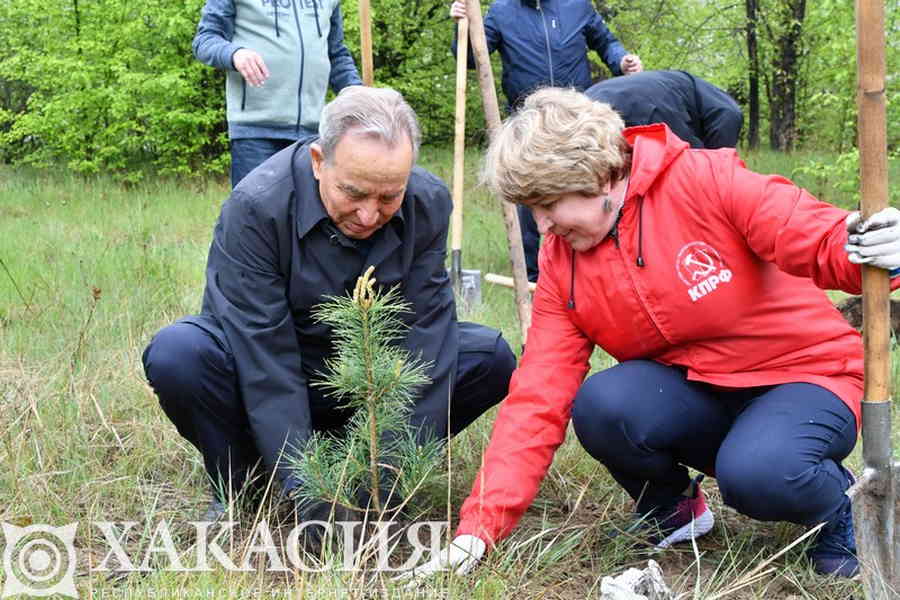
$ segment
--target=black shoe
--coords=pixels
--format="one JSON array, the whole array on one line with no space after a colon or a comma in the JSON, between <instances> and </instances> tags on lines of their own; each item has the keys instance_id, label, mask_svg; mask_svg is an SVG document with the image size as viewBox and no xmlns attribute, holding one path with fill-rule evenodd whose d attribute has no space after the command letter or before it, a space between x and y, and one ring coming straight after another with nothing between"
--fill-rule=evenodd
<instances>
[{"instance_id":1,"label":"black shoe","mask_svg":"<svg viewBox=\"0 0 900 600\"><path fill-rule=\"evenodd\" d=\"M814 545L809 548L807 554L816 572L823 575L835 575L841 577L855 577L859 571L859 566L855 541L851 502L849 497L845 497L843 504L834 517L820 531L817 535Z\"/></svg>"}]
</instances>

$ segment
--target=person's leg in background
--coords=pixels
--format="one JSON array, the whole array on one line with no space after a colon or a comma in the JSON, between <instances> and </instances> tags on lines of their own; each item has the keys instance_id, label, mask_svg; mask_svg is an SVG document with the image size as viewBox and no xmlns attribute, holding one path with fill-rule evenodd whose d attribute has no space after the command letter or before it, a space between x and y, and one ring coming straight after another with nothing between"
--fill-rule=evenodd
<instances>
[{"instance_id":1,"label":"person's leg in background","mask_svg":"<svg viewBox=\"0 0 900 600\"><path fill-rule=\"evenodd\" d=\"M536 222L531 212L530 208L519 203L517 207L528 278L530 282L536 282L539 274L538 257L540 242L540 236Z\"/></svg>"},{"instance_id":2,"label":"person's leg in background","mask_svg":"<svg viewBox=\"0 0 900 600\"><path fill-rule=\"evenodd\" d=\"M817 571L852 576L858 568L853 535L850 500L846 493L853 478L840 462L852 451L857 439L856 419L847 405L833 393L819 386L805 383L792 383L772 387L746 403L737 416L719 451L716 463L716 474L724 502L751 518L767 521L787 521L808 526L826 523L808 552Z\"/></svg>"},{"instance_id":3,"label":"person's leg in background","mask_svg":"<svg viewBox=\"0 0 900 600\"><path fill-rule=\"evenodd\" d=\"M230 176L232 188L236 187L241 180L254 169L276 153L295 142L289 139L263 138L242 138L230 140L231 154L231 165Z\"/></svg>"}]
</instances>

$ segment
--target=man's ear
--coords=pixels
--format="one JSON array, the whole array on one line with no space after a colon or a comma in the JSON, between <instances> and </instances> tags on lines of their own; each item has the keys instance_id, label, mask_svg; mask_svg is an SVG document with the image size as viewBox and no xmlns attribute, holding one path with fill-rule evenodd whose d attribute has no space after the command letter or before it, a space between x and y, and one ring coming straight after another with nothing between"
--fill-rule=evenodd
<instances>
[{"instance_id":1,"label":"man's ear","mask_svg":"<svg viewBox=\"0 0 900 600\"><path fill-rule=\"evenodd\" d=\"M309 150L311 158L311 163L314 176L318 181L320 178L320 172L323 167L325 161L323 151L321 147L318 143L314 142L310 144Z\"/></svg>"}]
</instances>

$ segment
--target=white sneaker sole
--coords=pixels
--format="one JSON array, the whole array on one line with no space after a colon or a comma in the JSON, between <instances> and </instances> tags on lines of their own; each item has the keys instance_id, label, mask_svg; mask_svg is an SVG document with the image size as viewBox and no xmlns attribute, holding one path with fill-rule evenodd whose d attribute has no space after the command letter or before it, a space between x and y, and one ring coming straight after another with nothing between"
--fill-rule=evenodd
<instances>
[{"instance_id":1,"label":"white sneaker sole","mask_svg":"<svg viewBox=\"0 0 900 600\"><path fill-rule=\"evenodd\" d=\"M708 508L701 515L670 534L656 545L656 549L661 550L665 549L674 544L698 538L706 534L713 528L715 520L712 511Z\"/></svg>"}]
</instances>

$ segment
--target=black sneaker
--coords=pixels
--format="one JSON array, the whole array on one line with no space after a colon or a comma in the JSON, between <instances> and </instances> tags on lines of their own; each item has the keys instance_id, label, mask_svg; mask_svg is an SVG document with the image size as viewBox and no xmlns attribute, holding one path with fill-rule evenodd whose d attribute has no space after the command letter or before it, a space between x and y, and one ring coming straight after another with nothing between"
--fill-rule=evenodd
<instances>
[{"instance_id":1,"label":"black sneaker","mask_svg":"<svg viewBox=\"0 0 900 600\"><path fill-rule=\"evenodd\" d=\"M859 571L859 566L855 541L851 502L849 497L845 497L844 502L834 517L820 531L817 535L814 544L808 549L807 554L816 572L823 575L835 575L841 577L855 577Z\"/></svg>"},{"instance_id":2,"label":"black sneaker","mask_svg":"<svg viewBox=\"0 0 900 600\"><path fill-rule=\"evenodd\" d=\"M704 495L699 485L705 476L700 474L691 482L690 495L680 495L669 502L638 511L636 523L628 529L634 532L642 532L649 543L659 550L665 549L674 544L695 539L707 534L713 528L715 520L713 514L706 504Z\"/></svg>"}]
</instances>

